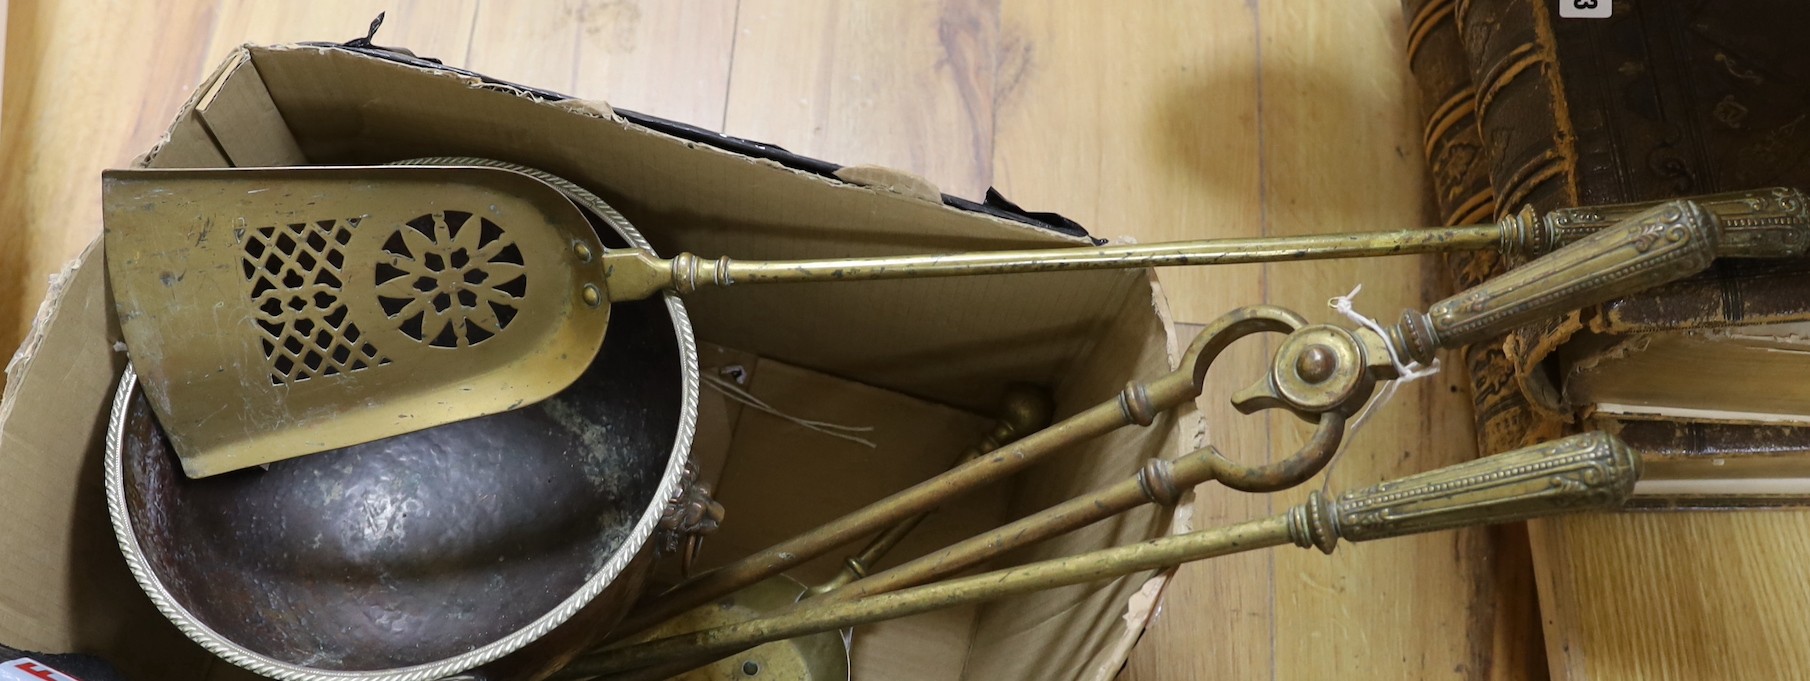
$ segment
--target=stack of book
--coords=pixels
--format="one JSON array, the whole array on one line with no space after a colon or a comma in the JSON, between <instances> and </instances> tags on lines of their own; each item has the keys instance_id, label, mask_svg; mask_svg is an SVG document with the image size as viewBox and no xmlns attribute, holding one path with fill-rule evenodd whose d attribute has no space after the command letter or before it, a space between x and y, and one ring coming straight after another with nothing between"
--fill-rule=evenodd
<instances>
[{"instance_id":1,"label":"stack of book","mask_svg":"<svg viewBox=\"0 0 1810 681\"><path fill-rule=\"evenodd\" d=\"M1529 204L1540 210L1777 187L1810 190L1810 52L1801 48L1803 26L1810 26L1810 3L1782 0L1732 2L1615 0L1607 18L1566 18L1569 0L1403 0L1409 65L1419 84L1434 205L1448 224L1487 223ZM1802 507L1810 502L1810 261L1727 261L1696 278L1527 327L1465 350L1462 361L1472 383L1480 453L1498 452L1582 430L1613 430L1643 454L1646 466L1636 506L1658 511ZM1554 676L1703 678L1763 668L1768 677L1810 675L1802 652L1768 653L1765 667L1743 667L1737 647L1801 625L1767 621L1765 611L1798 613L1810 603L1798 565L1810 558L1803 511L1650 514L1534 524L1530 531L1547 655ZM1493 253L1453 255L1449 261L1454 289L1472 286L1510 266ZM1745 584L1720 582L1735 563L1703 556L1740 553Z\"/></svg>"},{"instance_id":2,"label":"stack of book","mask_svg":"<svg viewBox=\"0 0 1810 681\"><path fill-rule=\"evenodd\" d=\"M1810 23L1810 6L1792 2L1619 2L1609 19L1563 18L1551 0L1406 1L1408 52L1427 116L1425 147L1440 210L1452 225L1487 221L1529 204L1539 209L1639 201L1779 186L1810 188L1810 56L1798 47L1798 28ZM1643 503L1691 507L1810 502L1810 317L1810 262L1724 261L1703 276L1528 327L1504 339L1473 348L1465 359L1474 383L1481 449L1498 452L1579 429L1616 430L1650 455ZM1505 268L1494 255L1468 255L1453 260L1454 286L1467 287Z\"/></svg>"}]
</instances>

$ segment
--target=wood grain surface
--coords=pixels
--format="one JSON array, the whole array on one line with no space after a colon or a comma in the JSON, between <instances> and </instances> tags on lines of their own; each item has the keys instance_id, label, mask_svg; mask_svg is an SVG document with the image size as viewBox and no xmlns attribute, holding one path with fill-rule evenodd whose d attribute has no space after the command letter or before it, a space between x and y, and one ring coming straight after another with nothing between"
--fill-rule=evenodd
<instances>
[{"instance_id":1,"label":"wood grain surface","mask_svg":"<svg viewBox=\"0 0 1810 681\"><path fill-rule=\"evenodd\" d=\"M8 11L8 0L0 0L0 96L5 92L5 71L4 67L6 50L6 22ZM0 130L5 130L4 102L0 100Z\"/></svg>"},{"instance_id":2,"label":"wood grain surface","mask_svg":"<svg viewBox=\"0 0 1810 681\"><path fill-rule=\"evenodd\" d=\"M1803 559L1810 555L1810 514L1799 511L1600 515L1529 522L1529 530L1544 560L1537 562L1542 613L1553 677L1567 679L1656 679L1672 680L1801 678L1810 665L1810 619L1803 614L1810 601L1810 577Z\"/></svg>"},{"instance_id":3,"label":"wood grain surface","mask_svg":"<svg viewBox=\"0 0 1810 681\"><path fill-rule=\"evenodd\" d=\"M766 142L842 163L882 165L917 173L949 193L978 199L990 185L1030 209L1062 212L1103 237L1143 241L1403 227L1427 222L1414 93L1402 55L1403 29L1398 0L1243 0L1057 3L1033 0L684 0L678 1L322 0L291 4L248 0L0 0L6 18L0 156L0 357L11 354L54 272L99 232L98 173L148 149L190 91L234 45L359 37L378 10L389 14L377 41L494 75ZM1495 546L1484 532L1458 532L1344 548L1331 558L1289 548L1184 567L1121 677L1135 681L1217 678L1515 678L1527 634L1502 627L1498 602L1530 598L1497 588ZM1364 285L1357 309L1380 318L1440 298L1443 278L1431 259L1396 258L1373 261L1169 270L1160 275L1177 320L1198 325L1237 306L1265 302L1293 307L1317 321L1333 321L1325 300ZM1359 434L1326 477L1334 488L1357 486L1473 456L1462 377L1447 373L1406 387ZM1294 418L1236 416L1223 397L1254 378L1274 338L1237 345L1209 378L1209 440L1233 457L1254 461L1284 456L1303 441L1305 428ZM1206 485L1193 506L1196 527L1244 519L1295 503L1307 488L1271 497L1234 494ZM1705 617L1734 609L1698 590L1699 609L1671 614L1653 598L1653 617ZM1618 631L1602 604L1576 604L1579 618ZM1632 546L1603 561L1646 561L1663 548ZM1636 657L1671 644L1657 638L1624 648ZM1706 557L1687 577L1705 577L1718 564ZM1564 568L1613 571L1617 562ZM1650 524L1619 518L1586 522Z\"/></svg>"}]
</instances>

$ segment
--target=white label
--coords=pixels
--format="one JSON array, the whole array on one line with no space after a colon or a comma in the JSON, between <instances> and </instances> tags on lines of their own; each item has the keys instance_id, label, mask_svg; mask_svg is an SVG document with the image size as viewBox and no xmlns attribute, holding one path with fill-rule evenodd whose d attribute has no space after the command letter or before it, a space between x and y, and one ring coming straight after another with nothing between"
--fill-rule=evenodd
<instances>
[{"instance_id":1,"label":"white label","mask_svg":"<svg viewBox=\"0 0 1810 681\"><path fill-rule=\"evenodd\" d=\"M30 658L21 658L0 663L0 681L80 681L73 677L66 675Z\"/></svg>"},{"instance_id":2,"label":"white label","mask_svg":"<svg viewBox=\"0 0 1810 681\"><path fill-rule=\"evenodd\" d=\"M1563 18L1608 18L1612 16L1612 0L1556 0L1559 4L1559 16Z\"/></svg>"}]
</instances>

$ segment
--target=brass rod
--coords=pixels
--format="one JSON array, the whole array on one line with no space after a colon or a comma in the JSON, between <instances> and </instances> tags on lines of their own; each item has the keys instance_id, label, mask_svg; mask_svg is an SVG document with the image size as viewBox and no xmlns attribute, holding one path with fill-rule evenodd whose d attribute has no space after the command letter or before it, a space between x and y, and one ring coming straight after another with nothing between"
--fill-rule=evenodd
<instances>
[{"instance_id":1,"label":"brass rod","mask_svg":"<svg viewBox=\"0 0 1810 681\"><path fill-rule=\"evenodd\" d=\"M1210 239L1167 243L839 259L728 262L727 277L733 284L835 280L872 280L911 277L955 276L1091 269L1210 265L1418 254L1491 248L1499 243L1501 232L1498 225L1485 225L1284 237ZM701 260L700 280L715 273L716 263Z\"/></svg>"},{"instance_id":2,"label":"brass rod","mask_svg":"<svg viewBox=\"0 0 1810 681\"><path fill-rule=\"evenodd\" d=\"M1167 567L1183 562L1283 544L1291 540L1286 514L1207 531L1195 532L972 576L847 602L831 604L623 648L595 653L577 660L562 673L574 677L610 674L695 656L715 658L749 646L814 632L834 630L961 605L1058 587L1098 581L1140 571Z\"/></svg>"},{"instance_id":3,"label":"brass rod","mask_svg":"<svg viewBox=\"0 0 1810 681\"><path fill-rule=\"evenodd\" d=\"M1213 478L1219 453L1210 449L1203 449L1171 461L1153 460L1151 464L1167 469L1168 479L1161 482L1149 482L1150 473L1144 472L1106 487L1072 499L985 533L975 536L893 568L854 582L842 589L824 594L807 602L837 602L855 600L929 582L955 574L1012 550L1069 532L1152 502L1151 489L1155 486L1184 492Z\"/></svg>"},{"instance_id":4,"label":"brass rod","mask_svg":"<svg viewBox=\"0 0 1810 681\"><path fill-rule=\"evenodd\" d=\"M707 259L685 252L666 260L640 250L617 250L602 257L610 301L640 300L670 288L684 295L705 287L757 283L793 283L823 281L853 281L1103 269L1213 265L1419 254L1493 248L1503 243L1503 224L1283 237L1212 239L1154 244L1056 248L984 252L964 252L813 260L737 261L727 257Z\"/></svg>"},{"instance_id":5,"label":"brass rod","mask_svg":"<svg viewBox=\"0 0 1810 681\"><path fill-rule=\"evenodd\" d=\"M859 552L845 560L843 568L833 577L805 591L805 598L835 592L866 577L872 567L928 517L929 512L910 517L887 528Z\"/></svg>"},{"instance_id":6,"label":"brass rod","mask_svg":"<svg viewBox=\"0 0 1810 681\"><path fill-rule=\"evenodd\" d=\"M1329 497L1313 491L1305 502L1273 517L1050 560L846 602L814 604L791 612L712 629L584 655L561 673L560 678L585 678L658 666L679 660L718 656L757 644L1056 587L1093 582L1187 562L1288 543L1332 552L1340 539L1358 542L1475 525L1509 522L1548 515L1617 508L1626 500L1639 476L1639 458L1612 434L1592 432L1426 472Z\"/></svg>"},{"instance_id":7,"label":"brass rod","mask_svg":"<svg viewBox=\"0 0 1810 681\"><path fill-rule=\"evenodd\" d=\"M927 583L958 573L1006 552L1066 533L1150 502L1172 507L1187 490L1215 478L1230 485L1249 481L1271 466L1252 468L1232 462L1210 446L1174 460L1152 459L1134 476L1068 501L883 572L853 582L836 589L811 589L801 600L762 616L775 616L828 603L849 601ZM692 657L650 668L647 678L668 678L716 659ZM1337 439L1327 441L1317 436L1293 459L1324 462L1337 446ZM1320 469L1309 464L1293 474L1311 476ZM1342 426L1329 432L1342 433Z\"/></svg>"}]
</instances>

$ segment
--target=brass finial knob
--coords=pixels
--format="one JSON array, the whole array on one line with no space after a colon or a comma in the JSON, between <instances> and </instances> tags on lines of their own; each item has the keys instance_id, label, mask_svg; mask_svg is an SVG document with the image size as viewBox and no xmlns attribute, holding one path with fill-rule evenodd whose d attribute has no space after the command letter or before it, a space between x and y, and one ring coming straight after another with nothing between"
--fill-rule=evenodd
<instances>
[{"instance_id":1,"label":"brass finial knob","mask_svg":"<svg viewBox=\"0 0 1810 681\"><path fill-rule=\"evenodd\" d=\"M1303 380L1312 384L1319 384L1331 377L1337 367L1337 359L1334 352L1326 346L1316 344L1304 349L1297 358L1295 369L1296 374Z\"/></svg>"}]
</instances>

